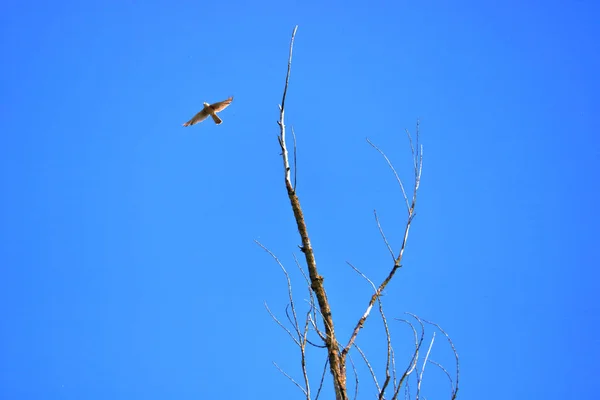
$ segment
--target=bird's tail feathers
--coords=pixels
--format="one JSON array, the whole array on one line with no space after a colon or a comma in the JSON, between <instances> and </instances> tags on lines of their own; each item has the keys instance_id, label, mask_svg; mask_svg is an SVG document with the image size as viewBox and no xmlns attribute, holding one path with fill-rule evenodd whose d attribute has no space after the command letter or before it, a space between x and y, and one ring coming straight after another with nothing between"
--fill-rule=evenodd
<instances>
[{"instance_id":1,"label":"bird's tail feathers","mask_svg":"<svg viewBox=\"0 0 600 400\"><path fill-rule=\"evenodd\" d=\"M213 113L212 115L211 113L211 116L215 123L216 124L218 125L222 123L222 120L215 114L217 113Z\"/></svg>"}]
</instances>

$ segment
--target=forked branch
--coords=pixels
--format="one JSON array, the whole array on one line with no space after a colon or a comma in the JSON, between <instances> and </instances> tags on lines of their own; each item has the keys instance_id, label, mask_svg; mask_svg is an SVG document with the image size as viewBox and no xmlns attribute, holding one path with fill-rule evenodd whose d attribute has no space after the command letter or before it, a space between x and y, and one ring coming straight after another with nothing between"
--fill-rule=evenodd
<instances>
[{"instance_id":1,"label":"forked branch","mask_svg":"<svg viewBox=\"0 0 600 400\"><path fill-rule=\"evenodd\" d=\"M420 185L422 166L422 148L418 144L419 132L417 123L417 143L416 150L409 133L408 135L411 147L414 169L414 183L412 197L410 203L402 182L392 163L382 150L381 150L368 139L367 142L381 154L384 158L393 172L396 179L399 185L405 201L408 213L407 220L405 226L403 240L398 254L388 275L380 285L372 296L365 311L357 323L352 333L348 342L341 353L342 363L344 363L346 355L354 343L360 331L364 325L374 305L378 300L386 287L393 277L398 269L402 266L401 263L406 246L412 221L415 215L415 210L418 190ZM379 223L376 215L376 221L381 234L387 247L391 250Z\"/></svg>"},{"instance_id":2,"label":"forked branch","mask_svg":"<svg viewBox=\"0 0 600 400\"><path fill-rule=\"evenodd\" d=\"M323 277L318 273L316 261L298 196L290 177L290 165L286 140L285 111L285 103L291 70L294 39L297 29L297 25L293 31L290 44L288 64L283 95L280 107L280 118L278 122L280 129L279 141L284 169L285 185L302 242L301 250L305 256L311 287L316 297L325 330L325 344L327 348L330 370L334 379L334 387L337 400L347 400L345 365L340 358L339 345L335 335L333 319L329 303L323 283Z\"/></svg>"}]
</instances>

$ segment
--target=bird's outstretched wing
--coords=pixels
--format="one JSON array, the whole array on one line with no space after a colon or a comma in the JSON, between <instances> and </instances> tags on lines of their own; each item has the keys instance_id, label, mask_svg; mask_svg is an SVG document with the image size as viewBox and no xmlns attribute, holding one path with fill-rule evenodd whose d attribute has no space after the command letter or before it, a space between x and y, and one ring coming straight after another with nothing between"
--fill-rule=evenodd
<instances>
[{"instance_id":1,"label":"bird's outstretched wing","mask_svg":"<svg viewBox=\"0 0 600 400\"><path fill-rule=\"evenodd\" d=\"M223 101L212 104L211 103L211 108L213 108L215 112L219 112L223 110L230 105L233 99L233 97L229 97L229 98Z\"/></svg>"},{"instance_id":2,"label":"bird's outstretched wing","mask_svg":"<svg viewBox=\"0 0 600 400\"><path fill-rule=\"evenodd\" d=\"M203 121L204 120L209 116L209 114L204 108L203 110L197 113L192 119L182 125L185 127L193 125Z\"/></svg>"}]
</instances>

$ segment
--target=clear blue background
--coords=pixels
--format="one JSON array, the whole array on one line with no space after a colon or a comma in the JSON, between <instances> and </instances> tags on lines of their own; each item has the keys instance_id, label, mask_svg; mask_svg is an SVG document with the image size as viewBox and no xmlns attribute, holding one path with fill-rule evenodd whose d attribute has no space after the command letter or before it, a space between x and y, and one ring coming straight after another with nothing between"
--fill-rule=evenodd
<instances>
[{"instance_id":1,"label":"clear blue background","mask_svg":"<svg viewBox=\"0 0 600 400\"><path fill-rule=\"evenodd\" d=\"M600 132L600 7L596 1L459 2L357 1L170 2L164 1L41 2L7 0L0 14L0 164L2 200L0 211L0 399L118 399L301 398L300 392L270 364L274 360L300 380L298 354L289 338L269 319L263 300L284 320L285 280L275 262L252 242L257 238L280 257L292 274L299 307L308 295L291 257L300 242L285 192L276 134L291 31L299 24L287 105L287 123L296 130L298 145L298 189L341 339L345 341L369 299L371 288L344 263L349 260L378 283L392 266L371 214L375 208L396 251L400 243L406 210L393 177L382 158L364 141L366 136L386 151L408 184L411 178L410 151L404 132L420 118L425 160L418 208L403 267L386 292L385 304L389 317L403 317L406 310L441 324L453 338L461 357L461 399L540 399L593 398L598 394L597 360L600 355L598 283ZM208 121L190 128L181 127L203 104L235 96L219 127ZM373 318L359 337L378 372L382 373L381 323ZM448 398L448 384L439 369L427 367L422 391L427 398ZM400 365L408 363L412 335L405 325L391 321ZM431 357L453 370L451 354L442 336L436 338ZM360 398L373 398L371 379L363 370ZM311 372L318 377L325 356L312 352Z\"/></svg>"}]
</instances>

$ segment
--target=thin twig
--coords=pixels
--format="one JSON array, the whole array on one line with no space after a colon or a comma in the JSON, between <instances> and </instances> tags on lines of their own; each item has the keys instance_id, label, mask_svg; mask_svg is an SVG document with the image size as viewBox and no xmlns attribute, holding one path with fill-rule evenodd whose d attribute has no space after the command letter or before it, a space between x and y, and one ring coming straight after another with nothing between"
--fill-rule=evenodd
<instances>
[{"instance_id":1,"label":"thin twig","mask_svg":"<svg viewBox=\"0 0 600 400\"><path fill-rule=\"evenodd\" d=\"M374 214L378 229L390 254L392 258L392 260L395 260L395 256L393 251L384 233L379 220L378 217L377 212L378 211L374 210Z\"/></svg>"},{"instance_id":2,"label":"thin twig","mask_svg":"<svg viewBox=\"0 0 600 400\"><path fill-rule=\"evenodd\" d=\"M297 258L295 253L292 253L295 263L298 269L301 273L304 278L307 285L309 289L309 293L312 294L312 292L310 289L310 281L305 272L302 268L298 259Z\"/></svg>"},{"instance_id":3,"label":"thin twig","mask_svg":"<svg viewBox=\"0 0 600 400\"><path fill-rule=\"evenodd\" d=\"M411 148L411 152L413 156L413 163L415 174L417 171L417 160L415 156L415 148L413 144L412 137L408 129L405 129L405 131L408 137L410 146ZM418 120L417 122L417 128L418 126ZM418 150L418 146L417 144L417 148Z\"/></svg>"},{"instance_id":4,"label":"thin twig","mask_svg":"<svg viewBox=\"0 0 600 400\"><path fill-rule=\"evenodd\" d=\"M260 246L264 250L275 260L280 267L284 274L286 278L288 290L288 294L293 316L293 321L292 325L293 325L298 335L300 335L300 331L293 298L292 287L291 280L287 271L281 262L276 255L260 242L258 240L254 240L256 244Z\"/></svg>"},{"instance_id":5,"label":"thin twig","mask_svg":"<svg viewBox=\"0 0 600 400\"><path fill-rule=\"evenodd\" d=\"M385 391L390 381L391 377L390 373L390 369L392 354L392 350L391 337L389 329L383 308L381 298L378 299L379 307L380 315L381 315L386 334L387 347L386 362L386 380L385 380L380 393L379 399L383 400Z\"/></svg>"},{"instance_id":6,"label":"thin twig","mask_svg":"<svg viewBox=\"0 0 600 400\"><path fill-rule=\"evenodd\" d=\"M396 366L395 359L395 355L393 347L391 349L392 371L393 377L393 381L394 391L397 385Z\"/></svg>"},{"instance_id":7,"label":"thin twig","mask_svg":"<svg viewBox=\"0 0 600 400\"><path fill-rule=\"evenodd\" d=\"M317 307L315 307L314 294L311 288L311 285L309 279L306 275L305 271L302 268L295 254L293 253L293 257L296 265L301 273L306 282L309 296L309 304L311 312L312 312L313 318L311 318L311 323L315 331L325 343L325 337L318 328L316 324L317 317L316 313ZM314 344L309 342L312 346L321 347Z\"/></svg>"},{"instance_id":8,"label":"thin twig","mask_svg":"<svg viewBox=\"0 0 600 400\"><path fill-rule=\"evenodd\" d=\"M401 319L395 319L401 322L408 324L412 330L415 342L415 350L412 357L410 362L407 368L400 379L400 380L392 398L392 400L396 399L403 384L405 380L408 386L408 378L413 371L415 370L419 356L419 352L423 342L424 338L424 326L419 317L415 315L410 313L405 313L410 315L417 320L421 327L421 334L419 339L417 333L417 332L413 324L407 320Z\"/></svg>"},{"instance_id":9,"label":"thin twig","mask_svg":"<svg viewBox=\"0 0 600 400\"><path fill-rule=\"evenodd\" d=\"M446 375L450 383L451 389L451 394L452 394L451 398L454 398L454 383L451 376L447 370L439 363L435 361L431 360L429 360L429 362L435 365L443 371Z\"/></svg>"},{"instance_id":10,"label":"thin twig","mask_svg":"<svg viewBox=\"0 0 600 400\"><path fill-rule=\"evenodd\" d=\"M374 304L379 298L387 285L391 280L396 272L401 266L397 261L387 277L380 285L372 296L366 310L363 315L359 320L353 331L353 332L346 346L342 351L342 360L343 360L353 343L354 343L359 332L362 328L371 311Z\"/></svg>"},{"instance_id":11,"label":"thin twig","mask_svg":"<svg viewBox=\"0 0 600 400\"><path fill-rule=\"evenodd\" d=\"M281 328L285 330L292 339L296 345L300 346L300 344L296 338L288 328L279 321L269 308L266 302L264 304L269 314L272 318Z\"/></svg>"},{"instance_id":12,"label":"thin twig","mask_svg":"<svg viewBox=\"0 0 600 400\"><path fill-rule=\"evenodd\" d=\"M351 357L349 359L355 378L355 391L354 400L356 400L358 395L359 383L359 378L356 370L355 365Z\"/></svg>"},{"instance_id":13,"label":"thin twig","mask_svg":"<svg viewBox=\"0 0 600 400\"><path fill-rule=\"evenodd\" d=\"M295 131L292 125L291 132L292 130L293 144L294 144L293 149L293 154L294 174L294 179L293 186L294 192L296 191L297 181L297 147Z\"/></svg>"},{"instance_id":14,"label":"thin twig","mask_svg":"<svg viewBox=\"0 0 600 400\"><path fill-rule=\"evenodd\" d=\"M405 191L403 183L393 165L389 159L384 152L380 149L367 138L367 142L383 156L386 161L393 172L400 187L406 204L407 210L410 214L410 208L408 198Z\"/></svg>"},{"instance_id":15,"label":"thin twig","mask_svg":"<svg viewBox=\"0 0 600 400\"><path fill-rule=\"evenodd\" d=\"M430 322L432 321L422 320L426 323L434 326L445 336L449 343L453 352L455 357L456 367L456 385L453 389L451 400L455 400L459 389L459 382L460 368L459 357L453 342L447 333L436 323Z\"/></svg>"},{"instance_id":16,"label":"thin twig","mask_svg":"<svg viewBox=\"0 0 600 400\"><path fill-rule=\"evenodd\" d=\"M306 390L299 384L289 375L278 366L277 363L273 362L273 363L277 369L293 383L300 389L302 390L306 397L307 393Z\"/></svg>"},{"instance_id":17,"label":"thin twig","mask_svg":"<svg viewBox=\"0 0 600 400\"><path fill-rule=\"evenodd\" d=\"M310 390L310 386L307 369L306 360L306 348L308 331L309 327L310 309L307 313L304 330L302 338L302 344L300 348L301 350L301 365L303 374L304 382L305 380L306 394L307 400L311 400Z\"/></svg>"},{"instance_id":18,"label":"thin twig","mask_svg":"<svg viewBox=\"0 0 600 400\"><path fill-rule=\"evenodd\" d=\"M351 263L347 261L346 263L357 273L369 283L372 287L374 291L376 291L376 287L373 282L356 267Z\"/></svg>"},{"instance_id":19,"label":"thin twig","mask_svg":"<svg viewBox=\"0 0 600 400\"><path fill-rule=\"evenodd\" d=\"M417 375L418 379L417 389L416 394L416 400L418 400L420 396L421 385L424 372L433 344L435 339L435 333L434 331L429 347L422 365L421 373Z\"/></svg>"},{"instance_id":20,"label":"thin twig","mask_svg":"<svg viewBox=\"0 0 600 400\"><path fill-rule=\"evenodd\" d=\"M354 344L353 346L354 346L361 356L371 374L372 377L378 392L380 393L381 391L376 375L368 359L362 350L358 345Z\"/></svg>"},{"instance_id":21,"label":"thin twig","mask_svg":"<svg viewBox=\"0 0 600 400\"><path fill-rule=\"evenodd\" d=\"M282 100L281 107L282 111L285 107L285 103L288 85L289 85L289 79L291 71L292 57L293 47L294 41L298 26L296 25L293 30L291 38L289 56L288 61L288 65L285 84Z\"/></svg>"},{"instance_id":22,"label":"thin twig","mask_svg":"<svg viewBox=\"0 0 600 400\"><path fill-rule=\"evenodd\" d=\"M325 337L318 327L316 323L317 318L317 307L315 306L314 295L313 291L312 291L309 279L306 275L305 271L302 268L295 254L292 254L296 265L304 278L307 285L309 297L309 304L311 312L312 312L313 318L311 318L311 323L315 331L324 342L327 341ZM309 341L310 344L316 347L327 347L325 346L319 346L314 344Z\"/></svg>"},{"instance_id":23,"label":"thin twig","mask_svg":"<svg viewBox=\"0 0 600 400\"><path fill-rule=\"evenodd\" d=\"M316 395L315 400L318 400L321 390L323 386L324 379L327 369L327 367L329 362L329 358L326 358L326 359L321 377L320 382Z\"/></svg>"},{"instance_id":24,"label":"thin twig","mask_svg":"<svg viewBox=\"0 0 600 400\"><path fill-rule=\"evenodd\" d=\"M318 327L316 322L315 322L314 318L311 317L310 321L314 331L315 331L323 342L326 343L326 338L323 334ZM310 344L316 347L322 348L326 348L328 346L324 345L322 346L314 344L311 342Z\"/></svg>"},{"instance_id":25,"label":"thin twig","mask_svg":"<svg viewBox=\"0 0 600 400\"><path fill-rule=\"evenodd\" d=\"M319 309L315 307L315 312L320 316L322 321L325 326L326 330L326 332L328 328L328 323L324 316ZM326 346L329 350L329 346L327 343L327 332L323 335L322 333L323 332L317 331L320 332L320 335L326 344Z\"/></svg>"},{"instance_id":26,"label":"thin twig","mask_svg":"<svg viewBox=\"0 0 600 400\"><path fill-rule=\"evenodd\" d=\"M287 271L277 256L256 239L254 243L256 243L268 253L278 264L286 277L288 290L289 303L285 310L286 316L296 332L297 338L294 337L289 329L282 324L274 315L265 303L268 312L278 325L284 329L291 337L295 344L299 346L301 353L301 366L305 383L305 389L301 388L307 399L310 400L310 388L306 363L306 355L305 351L307 340L306 336L308 331L308 319L305 323L305 326L303 334L300 330L293 297L291 280ZM283 373L299 387L300 387L295 381L284 372L275 364L279 370ZM292 309L292 317L289 316L288 307Z\"/></svg>"}]
</instances>

